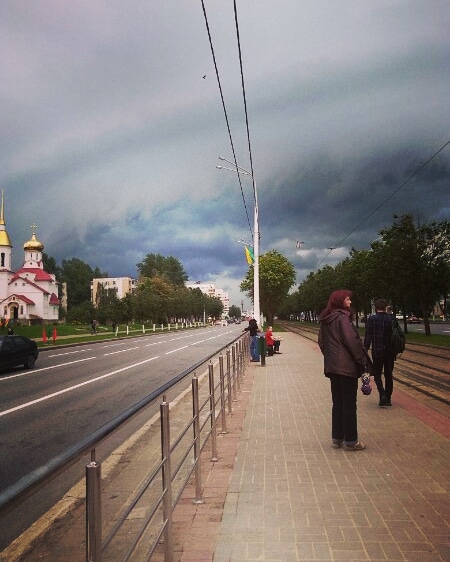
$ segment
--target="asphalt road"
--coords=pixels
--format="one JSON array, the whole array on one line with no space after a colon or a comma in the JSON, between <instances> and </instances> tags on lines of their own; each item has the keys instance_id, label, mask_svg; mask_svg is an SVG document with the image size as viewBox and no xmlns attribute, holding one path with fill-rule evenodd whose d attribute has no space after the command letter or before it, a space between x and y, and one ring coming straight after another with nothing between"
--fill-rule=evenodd
<instances>
[{"instance_id":1,"label":"asphalt road","mask_svg":"<svg viewBox=\"0 0 450 562\"><path fill-rule=\"evenodd\" d=\"M229 325L152 335L42 351L35 368L31 370L18 369L0 373L0 489L3 490L106 423L172 378L231 342L243 331L243 325ZM18 531L26 526L32 518L28 508L15 518L22 521L16 531L7 532L3 521L0 541L0 548L4 547ZM36 500L39 508L33 517L53 502L47 495ZM68 488L70 483L66 477L60 487ZM73 480L77 478L77 468L73 470Z\"/></svg>"},{"instance_id":2,"label":"asphalt road","mask_svg":"<svg viewBox=\"0 0 450 562\"><path fill-rule=\"evenodd\" d=\"M430 322L431 333L434 335L450 335L450 322ZM408 324L408 333L424 333L425 331L423 321L419 324ZM403 328L403 322L400 322L401 327Z\"/></svg>"}]
</instances>

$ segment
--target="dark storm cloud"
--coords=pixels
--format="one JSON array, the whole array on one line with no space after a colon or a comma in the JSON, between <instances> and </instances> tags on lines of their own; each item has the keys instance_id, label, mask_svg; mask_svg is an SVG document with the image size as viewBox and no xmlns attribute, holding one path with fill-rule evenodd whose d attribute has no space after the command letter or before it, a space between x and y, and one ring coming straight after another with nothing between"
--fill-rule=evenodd
<instances>
[{"instance_id":1,"label":"dark storm cloud","mask_svg":"<svg viewBox=\"0 0 450 562\"><path fill-rule=\"evenodd\" d=\"M176 0L160 3L129 1L59 3L49 0L31 3L18 0L0 5L0 101L0 186L5 192L7 229L13 241L16 266L23 260L22 245L30 236L30 224L36 224L47 253L59 260L77 257L113 275L136 275L136 265L148 253L172 254L181 261L191 280L210 281L230 290L232 302L240 302L238 287L247 269L240 238L250 240L249 221L253 227L253 198L251 182L243 175L242 186L248 207L246 213L235 174L214 169L220 155L233 159L200 4ZM298 283L314 268L341 260L352 246L367 247L396 214L410 213L426 221L450 218L448 195L450 151L448 147L396 193L397 188L449 139L450 45L448 41L450 14L446 0L383 0L373 3L338 2L307 3L294 0L237 2L238 7L253 162L260 207L262 252L275 247L295 264ZM248 169L249 161L232 5L223 1L205 2L238 163ZM301 249L296 248L297 239L305 242Z\"/></svg>"}]
</instances>

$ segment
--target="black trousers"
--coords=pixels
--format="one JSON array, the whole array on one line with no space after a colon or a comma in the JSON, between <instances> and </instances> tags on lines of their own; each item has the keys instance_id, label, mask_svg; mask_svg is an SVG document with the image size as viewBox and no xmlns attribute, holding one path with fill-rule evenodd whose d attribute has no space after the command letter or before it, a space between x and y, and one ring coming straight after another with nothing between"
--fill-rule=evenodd
<instances>
[{"instance_id":1,"label":"black trousers","mask_svg":"<svg viewBox=\"0 0 450 562\"><path fill-rule=\"evenodd\" d=\"M372 354L372 358L374 371L374 380L378 391L381 397L384 393L389 400L391 398L393 390L393 378L394 358L390 351L385 350L375 355ZM384 387L382 378L384 372Z\"/></svg>"},{"instance_id":2,"label":"black trousers","mask_svg":"<svg viewBox=\"0 0 450 562\"><path fill-rule=\"evenodd\" d=\"M353 444L358 441L357 420L357 400L358 378L335 374L329 374L331 384L332 406L332 437L333 441L338 442L343 441L347 444Z\"/></svg>"}]
</instances>

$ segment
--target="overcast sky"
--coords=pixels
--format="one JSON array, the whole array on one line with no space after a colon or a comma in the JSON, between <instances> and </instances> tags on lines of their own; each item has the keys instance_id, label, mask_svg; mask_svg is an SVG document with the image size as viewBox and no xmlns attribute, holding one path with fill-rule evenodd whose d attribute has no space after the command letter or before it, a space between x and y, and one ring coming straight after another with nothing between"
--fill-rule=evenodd
<instances>
[{"instance_id":1,"label":"overcast sky","mask_svg":"<svg viewBox=\"0 0 450 562\"><path fill-rule=\"evenodd\" d=\"M234 160L200 0L79 0L72 2L57 0L5 0L0 3L0 187L5 193L5 223L13 244L15 267L24 263L23 243L31 237L30 225L37 224L37 237L45 246L45 252L59 261L76 257L114 276L136 276L136 266L149 252L179 258L191 281L213 282L230 293L231 304L249 303L238 287L248 268L239 239L250 240L253 226L253 197L251 179L241 176L246 208L235 173L216 169L219 155ZM276 248L295 265L298 285L310 271L343 260L351 247L368 248L381 229L392 224L394 214L410 213L422 221L450 219L450 144L403 187L399 187L450 139L450 5L448 0L237 0L237 6L254 175L258 194L262 253ZM205 0L205 6L238 164L248 170L250 166L233 6L232 0ZM305 242L298 251L295 241Z\"/></svg>"}]
</instances>

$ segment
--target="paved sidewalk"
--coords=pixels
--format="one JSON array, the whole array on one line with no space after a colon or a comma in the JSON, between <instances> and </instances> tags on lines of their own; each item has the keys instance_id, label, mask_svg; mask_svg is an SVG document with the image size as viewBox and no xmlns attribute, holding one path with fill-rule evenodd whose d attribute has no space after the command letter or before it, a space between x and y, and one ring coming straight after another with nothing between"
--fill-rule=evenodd
<instances>
[{"instance_id":1,"label":"paved sidewalk","mask_svg":"<svg viewBox=\"0 0 450 562\"><path fill-rule=\"evenodd\" d=\"M219 461L211 462L208 453L203 459L204 504L193 505L194 492L191 485L186 489L174 514L175 544L175 562L219 562L376 561L441 562L450 560L449 523L449 426L448 411L435 411L395 386L392 408L379 408L376 391L367 397L358 391L359 436L368 444L366 451L350 452L332 449L330 435L330 398L329 383L322 373L323 361L317 345L294 334L283 333L282 354L266 358L266 367L249 362L237 402L233 402L233 414L227 418L228 433L218 436ZM59 545L51 549L50 538L23 560L75 561L73 545L80 545L79 535L72 539L64 526L50 533ZM138 448L128 453L139 460L147 452ZM162 562L161 552L151 562ZM61 537L67 537L67 545L60 542ZM133 482L127 482L126 487L134 487ZM83 509L78 518L83 520Z\"/></svg>"},{"instance_id":2,"label":"paved sidewalk","mask_svg":"<svg viewBox=\"0 0 450 562\"><path fill-rule=\"evenodd\" d=\"M283 334L282 354L267 359L265 368L253 363L248 369L243 393L247 392L249 400L232 470L224 457L229 447L220 442L224 479L220 478L220 461L214 465L215 474L205 484L206 504L195 508L197 520L186 516L178 524L189 536L179 548L176 559L182 561L246 562L347 561L401 561L434 562L450 560L449 537L449 443L444 434L449 428L448 417L419 404L396 387L394 391L392 408L379 408L375 390L370 396L358 395L359 435L367 444L366 451L350 452L332 449L330 435L330 396L328 380L322 374L322 357L317 345L292 334ZM218 507L224 486L229 481L222 515ZM239 413L237 413L233 431L239 432ZM188 513L193 509L185 504Z\"/></svg>"}]
</instances>

